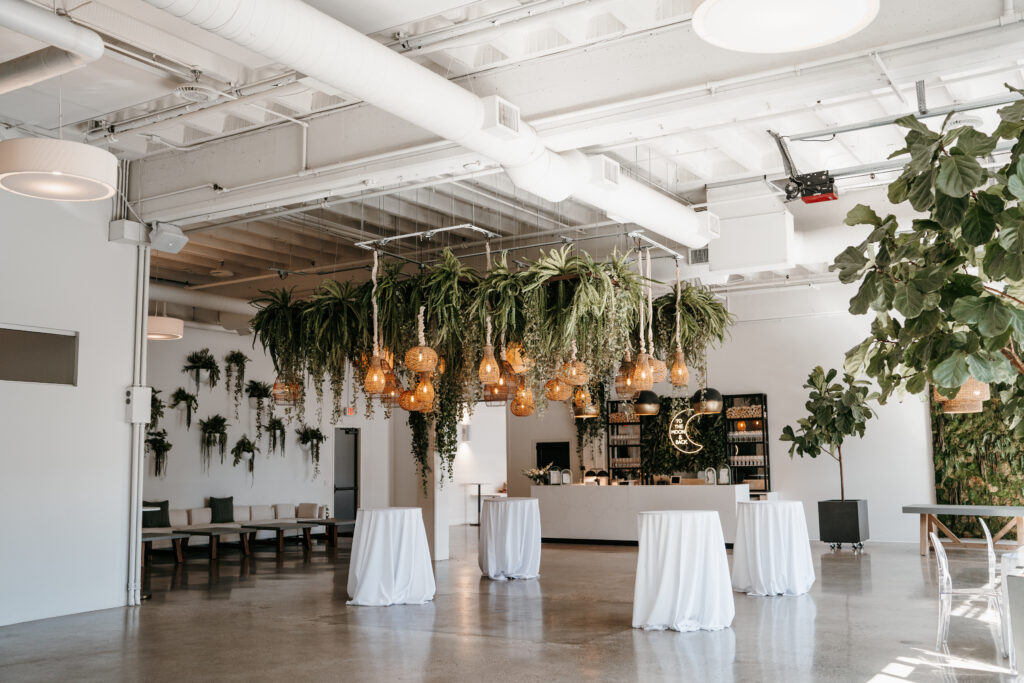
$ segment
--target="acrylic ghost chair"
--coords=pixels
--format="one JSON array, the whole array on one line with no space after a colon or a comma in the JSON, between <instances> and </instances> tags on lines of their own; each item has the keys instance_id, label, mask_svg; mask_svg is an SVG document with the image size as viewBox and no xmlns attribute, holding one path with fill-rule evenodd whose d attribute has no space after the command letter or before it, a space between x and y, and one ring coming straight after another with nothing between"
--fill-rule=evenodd
<instances>
[{"instance_id":1,"label":"acrylic ghost chair","mask_svg":"<svg viewBox=\"0 0 1024 683\"><path fill-rule=\"evenodd\" d=\"M953 599L986 599L990 609L994 609L997 615L997 625L999 649L1003 657L1007 656L1007 650L1003 635L1005 615L1001 591L989 584L982 586L967 588L954 588L952 580L948 559L941 541L933 531L929 533L937 561L938 568L940 610L937 634L936 649L940 650L947 645L950 619Z\"/></svg>"}]
</instances>

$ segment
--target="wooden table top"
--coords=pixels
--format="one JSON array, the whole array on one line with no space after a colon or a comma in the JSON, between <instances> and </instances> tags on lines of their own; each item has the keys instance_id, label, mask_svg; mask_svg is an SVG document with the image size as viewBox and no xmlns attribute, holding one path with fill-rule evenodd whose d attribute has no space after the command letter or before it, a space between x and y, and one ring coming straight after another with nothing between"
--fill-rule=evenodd
<instances>
[{"instance_id":1,"label":"wooden table top","mask_svg":"<svg viewBox=\"0 0 1024 683\"><path fill-rule=\"evenodd\" d=\"M902 512L912 514L951 515L956 516L981 516L1004 517L1024 517L1024 506L974 505L925 504L903 505Z\"/></svg>"}]
</instances>

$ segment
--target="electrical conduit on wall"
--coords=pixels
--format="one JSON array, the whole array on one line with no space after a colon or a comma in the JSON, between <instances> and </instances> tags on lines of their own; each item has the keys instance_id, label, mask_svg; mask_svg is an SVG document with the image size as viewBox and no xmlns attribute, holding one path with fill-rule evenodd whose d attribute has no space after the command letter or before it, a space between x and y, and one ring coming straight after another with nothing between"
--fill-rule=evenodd
<instances>
[{"instance_id":1,"label":"electrical conduit on wall","mask_svg":"<svg viewBox=\"0 0 1024 683\"><path fill-rule=\"evenodd\" d=\"M705 222L691 209L646 186L620 174L616 183L608 183L598 170L604 160L575 152L557 153L547 148L532 127L520 120L517 135L497 135L485 129L485 100L298 0L146 0L150 4L280 63L336 88L500 163L517 186L555 203L572 196L606 211L618 221L632 222L690 247L704 247L712 236Z\"/></svg>"}]
</instances>

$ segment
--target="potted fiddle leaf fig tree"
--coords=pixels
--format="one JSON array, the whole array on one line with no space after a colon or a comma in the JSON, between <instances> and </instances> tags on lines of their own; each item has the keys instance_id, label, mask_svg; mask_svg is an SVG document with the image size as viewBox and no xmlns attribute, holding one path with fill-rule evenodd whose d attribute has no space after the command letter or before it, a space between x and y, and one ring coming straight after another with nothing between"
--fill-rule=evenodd
<instances>
[{"instance_id":1,"label":"potted fiddle leaf fig tree","mask_svg":"<svg viewBox=\"0 0 1024 683\"><path fill-rule=\"evenodd\" d=\"M839 371L818 366L812 370L803 388L811 389L805 407L809 416L798 419L797 430L790 425L784 426L780 440L793 442L788 453L815 458L824 453L836 460L839 467L840 498L818 502L820 540L829 543L833 549L840 548L842 543L849 543L860 549L869 536L867 501L863 499L847 499L845 495L842 446L846 439L852 436L863 437L867 420L875 414L867 402L876 399L878 395L869 392L868 383L844 372L841 381L835 381Z\"/></svg>"}]
</instances>

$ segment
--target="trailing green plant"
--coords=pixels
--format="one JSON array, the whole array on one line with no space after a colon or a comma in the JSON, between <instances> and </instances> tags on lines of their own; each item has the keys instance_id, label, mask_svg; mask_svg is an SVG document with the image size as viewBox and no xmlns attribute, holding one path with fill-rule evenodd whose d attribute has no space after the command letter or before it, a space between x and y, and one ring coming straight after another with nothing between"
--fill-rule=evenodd
<instances>
[{"instance_id":1,"label":"trailing green plant","mask_svg":"<svg viewBox=\"0 0 1024 683\"><path fill-rule=\"evenodd\" d=\"M167 439L167 434L166 430L152 430L147 433L146 444L147 449L153 454L154 460L154 475L157 477L162 477L166 475L166 466L168 454L172 448L172 444Z\"/></svg>"},{"instance_id":2,"label":"trailing green plant","mask_svg":"<svg viewBox=\"0 0 1024 683\"><path fill-rule=\"evenodd\" d=\"M310 375L316 379L327 375L332 389L332 423L340 419L342 411L341 405L347 362L357 363L360 355L368 349L370 336L366 328L365 305L362 288L351 283L326 280L318 288L302 313L303 335L305 342L306 365Z\"/></svg>"},{"instance_id":3,"label":"trailing green plant","mask_svg":"<svg viewBox=\"0 0 1024 683\"><path fill-rule=\"evenodd\" d=\"M250 359L240 350L235 350L228 353L224 358L225 376L225 384L228 395L233 397L235 419L238 420L239 410L239 406L245 382L245 377L246 365Z\"/></svg>"},{"instance_id":4,"label":"trailing green plant","mask_svg":"<svg viewBox=\"0 0 1024 683\"><path fill-rule=\"evenodd\" d=\"M575 419L570 411L570 416L573 420L576 432L576 449L581 468L583 464L582 452L589 446L603 437L606 432L608 421L608 414L606 397L607 393L606 383L592 379L587 388L591 395L591 402L599 408L599 414L596 418L580 419Z\"/></svg>"},{"instance_id":5,"label":"trailing green plant","mask_svg":"<svg viewBox=\"0 0 1024 683\"><path fill-rule=\"evenodd\" d=\"M286 429L283 419L276 417L270 417L265 427L268 437L268 452L273 453L279 449L281 457L285 456L286 438Z\"/></svg>"},{"instance_id":6,"label":"trailing green plant","mask_svg":"<svg viewBox=\"0 0 1024 683\"><path fill-rule=\"evenodd\" d=\"M869 393L868 382L856 379L848 373L843 374L842 382L833 382L839 372L835 369L823 370L822 366L815 366L803 387L810 390L808 400L804 406L810 416L798 419L798 428L796 432L790 424L783 428L780 440L792 442L789 453L792 458L795 454L815 458L824 452L838 462L841 490L841 500L845 500L845 485L843 475L842 444L850 436L863 437L867 420L875 414L867 402L877 399L879 394Z\"/></svg>"},{"instance_id":7,"label":"trailing green plant","mask_svg":"<svg viewBox=\"0 0 1024 683\"><path fill-rule=\"evenodd\" d=\"M198 408L198 399L196 395L189 393L184 387L179 387L171 396L169 407L175 409L182 405L185 409L186 425L190 430L192 415Z\"/></svg>"},{"instance_id":8,"label":"trailing green plant","mask_svg":"<svg viewBox=\"0 0 1024 683\"><path fill-rule=\"evenodd\" d=\"M320 454L320 447L326 438L322 431L318 428L303 424L296 432L300 446L308 447L314 467L314 479L318 476L319 472Z\"/></svg>"},{"instance_id":9,"label":"trailing green plant","mask_svg":"<svg viewBox=\"0 0 1024 683\"><path fill-rule=\"evenodd\" d=\"M913 220L909 229L901 229L894 215L881 217L868 206L858 205L846 217L847 225L867 225L871 230L866 239L840 253L831 267L844 283L859 282L858 291L850 301L851 314L874 313L871 335L846 353L845 369L853 374L863 370L879 384L882 403L898 389L920 394L931 382L943 396L951 397L970 376L987 383L1005 383L1000 392L1009 422L1024 436L1024 365L1018 353L1024 338L1024 206L1024 101L1019 100L997 111L1002 120L990 136L969 126L950 127L949 115L936 132L912 115L895 121L907 130L906 145L891 156L909 156L902 173L888 188L888 199L895 204L906 202L929 217ZM990 161L1001 139L1011 141L1008 162L992 168Z\"/></svg>"},{"instance_id":10,"label":"trailing green plant","mask_svg":"<svg viewBox=\"0 0 1024 683\"><path fill-rule=\"evenodd\" d=\"M149 426L149 430L156 430L159 426L160 419L164 416L165 402L159 398L160 391L152 388L151 395L151 410Z\"/></svg>"},{"instance_id":11,"label":"trailing green plant","mask_svg":"<svg viewBox=\"0 0 1024 683\"><path fill-rule=\"evenodd\" d=\"M253 347L258 340L265 352L269 355L278 374L289 381L301 378L304 370L307 351L304 336L303 313L308 303L294 298L292 289L281 288L277 290L261 290L262 296L255 298L251 302L258 310L251 320L250 325L254 333Z\"/></svg>"},{"instance_id":12,"label":"trailing green plant","mask_svg":"<svg viewBox=\"0 0 1024 683\"><path fill-rule=\"evenodd\" d=\"M972 414L948 415L943 413L939 402L933 402L931 409L932 438L934 462L936 502L940 504L967 505L993 505L1016 506L1024 505L1024 438L1014 433L1007 418L1006 409L996 397L985 402L982 413ZM982 533L975 519L957 516L941 516L940 520L958 536L981 537ZM1006 522L1006 518L985 518L994 532Z\"/></svg>"},{"instance_id":13,"label":"trailing green plant","mask_svg":"<svg viewBox=\"0 0 1024 683\"><path fill-rule=\"evenodd\" d=\"M723 343L728 337L728 330L736 319L708 288L682 282L678 292L679 302L679 327L681 347L688 365L701 378L706 377L706 352L708 348ZM676 348L676 284L670 292L654 300L653 336L656 350L669 365Z\"/></svg>"},{"instance_id":14,"label":"trailing green plant","mask_svg":"<svg viewBox=\"0 0 1024 683\"><path fill-rule=\"evenodd\" d=\"M449 479L453 481L453 466L457 451L459 439L459 424L462 418L463 404L459 399L459 389L451 375L446 374L438 379L435 390L434 410L433 417L435 425L435 451L439 457L443 472ZM444 477L440 477L440 482L443 487Z\"/></svg>"},{"instance_id":15,"label":"trailing green plant","mask_svg":"<svg viewBox=\"0 0 1024 683\"><path fill-rule=\"evenodd\" d=\"M246 436L248 435L242 435L230 451L233 457L233 466L237 466L243 459L248 461L248 472L254 478L254 473L255 453L259 450L257 445Z\"/></svg>"},{"instance_id":16,"label":"trailing green plant","mask_svg":"<svg viewBox=\"0 0 1024 683\"><path fill-rule=\"evenodd\" d=\"M642 471L645 476L676 474L680 472L699 472L708 468L719 469L728 464L726 449L725 419L722 414L704 414L689 422L688 435L693 442L701 445L701 449L695 453L683 453L676 449L669 440L668 433L672 419L679 411L692 416L689 397L661 397L659 414L652 416L641 417L643 424L641 440Z\"/></svg>"},{"instance_id":17,"label":"trailing green plant","mask_svg":"<svg viewBox=\"0 0 1024 683\"><path fill-rule=\"evenodd\" d=\"M428 477L432 469L430 462L429 441L429 430L430 422L426 414L414 411L409 413L407 420L411 430L412 440L412 452L422 484L424 494L428 494Z\"/></svg>"},{"instance_id":18,"label":"trailing green plant","mask_svg":"<svg viewBox=\"0 0 1024 683\"><path fill-rule=\"evenodd\" d=\"M199 422L201 438L200 450L201 454L201 462L203 471L208 472L210 467L212 454L214 447L218 450L222 464L223 464L227 446L227 419L219 414L216 414Z\"/></svg>"},{"instance_id":19,"label":"trailing green plant","mask_svg":"<svg viewBox=\"0 0 1024 683\"><path fill-rule=\"evenodd\" d=\"M264 426L264 418L267 417L267 408L270 407L270 414L272 415L273 406L272 402L268 404L267 401L272 399L273 389L271 385L267 383L255 380L250 380L247 384L245 390L246 394L250 400L256 400L256 440L261 438Z\"/></svg>"},{"instance_id":20,"label":"trailing green plant","mask_svg":"<svg viewBox=\"0 0 1024 683\"><path fill-rule=\"evenodd\" d=\"M220 377L220 367L216 360L208 348L206 348L190 353L186 358L186 363L182 369L183 373L192 375L196 386L197 394L199 390L201 371L208 371L209 385L211 388L215 387Z\"/></svg>"}]
</instances>

